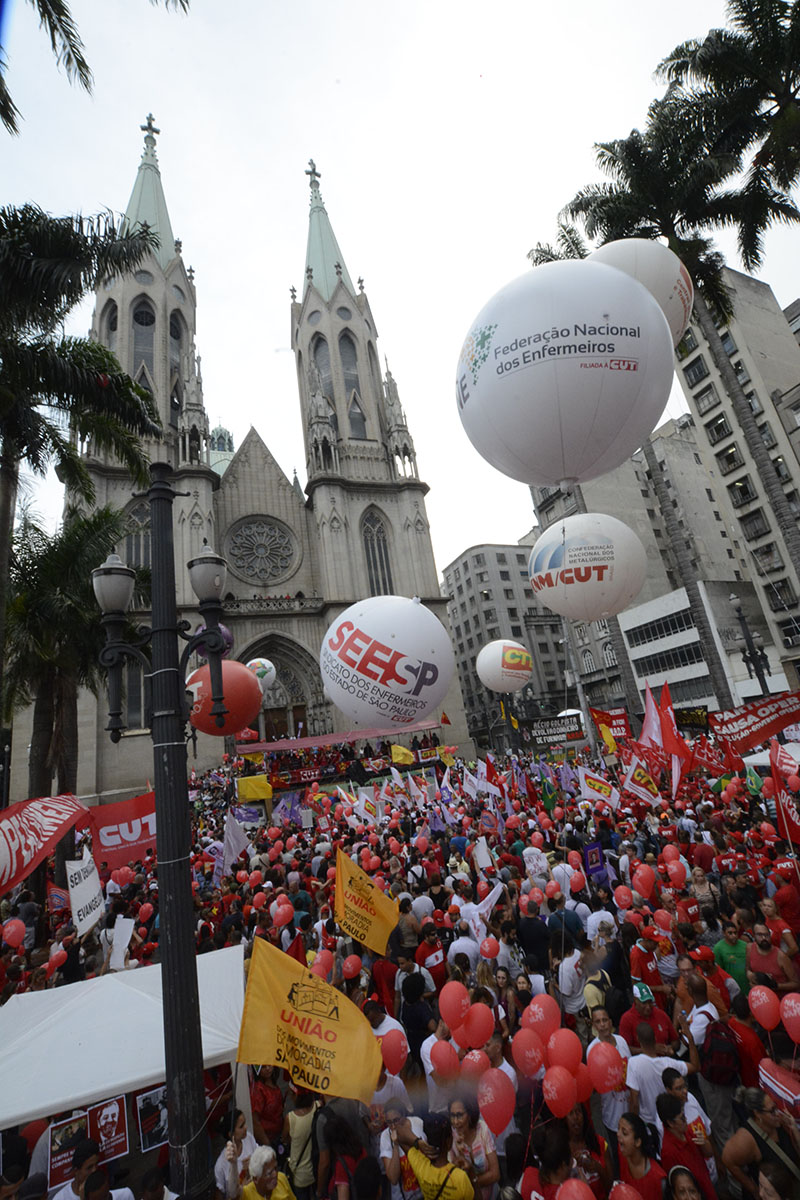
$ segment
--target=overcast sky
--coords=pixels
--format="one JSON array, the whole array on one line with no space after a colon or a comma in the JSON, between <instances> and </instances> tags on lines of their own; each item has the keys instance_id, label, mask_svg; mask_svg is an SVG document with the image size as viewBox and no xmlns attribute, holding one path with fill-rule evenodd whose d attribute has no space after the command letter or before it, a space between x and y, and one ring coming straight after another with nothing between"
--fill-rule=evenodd
<instances>
[{"instance_id":1,"label":"overcast sky","mask_svg":"<svg viewBox=\"0 0 800 1200\"><path fill-rule=\"evenodd\" d=\"M352 279L363 276L384 354L395 377L416 445L421 476L431 485L428 508L439 569L473 543L517 541L533 521L528 490L485 465L463 434L454 399L455 366L463 339L479 309L497 289L529 268L525 255L534 242L553 238L558 211L579 187L598 178L592 143L624 135L643 122L649 101L661 91L652 69L677 43L724 21L723 0L571 0L571 4L418 0L340 0L193 0L187 16L138 0L72 0L96 82L92 97L66 82L27 2L8 0L2 40L9 61L8 82L23 118L18 139L0 132L2 204L34 201L55 214L125 209L141 156L143 119L151 110L161 130L157 151L174 233L197 277L198 341L209 420L228 425L237 445L253 423L287 474L306 480L295 371L289 347L291 285L302 291L308 212L307 159L313 157L322 176L321 191ZM783 307L798 295L797 234L779 230L768 237L764 272ZM57 515L61 503L52 485L41 493L40 508ZM76 312L70 331L87 332L92 304ZM719 243L736 267L735 247L723 238ZM683 409L675 387L668 413Z\"/></svg>"}]
</instances>

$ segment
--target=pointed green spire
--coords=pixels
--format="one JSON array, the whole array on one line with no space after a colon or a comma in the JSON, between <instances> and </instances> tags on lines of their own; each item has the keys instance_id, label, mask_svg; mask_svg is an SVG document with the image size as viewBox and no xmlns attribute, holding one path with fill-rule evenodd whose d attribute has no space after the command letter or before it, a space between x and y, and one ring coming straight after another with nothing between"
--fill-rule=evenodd
<instances>
[{"instance_id":1,"label":"pointed green spire","mask_svg":"<svg viewBox=\"0 0 800 1200\"><path fill-rule=\"evenodd\" d=\"M145 134L143 154L134 186L125 214L124 228L129 230L145 224L157 233L160 240L160 247L155 256L164 270L176 255L175 242L162 185L156 152L156 135L160 133L153 123L153 114L149 113L145 124L140 127Z\"/></svg>"},{"instance_id":2,"label":"pointed green spire","mask_svg":"<svg viewBox=\"0 0 800 1200\"><path fill-rule=\"evenodd\" d=\"M343 259L319 190L319 175L313 160L309 160L309 169L305 172L309 177L311 191L304 294L312 283L323 298L329 301L340 279L351 294L355 295L353 285Z\"/></svg>"}]
</instances>

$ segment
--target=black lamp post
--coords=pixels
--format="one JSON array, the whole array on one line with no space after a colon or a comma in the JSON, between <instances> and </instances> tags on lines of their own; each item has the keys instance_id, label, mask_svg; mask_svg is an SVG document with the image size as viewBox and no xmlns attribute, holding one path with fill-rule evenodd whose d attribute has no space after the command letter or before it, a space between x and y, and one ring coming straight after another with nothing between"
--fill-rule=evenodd
<instances>
[{"instance_id":1,"label":"black lamp post","mask_svg":"<svg viewBox=\"0 0 800 1200\"><path fill-rule=\"evenodd\" d=\"M734 594L730 594L729 601L739 622L746 649L741 655L751 679L754 673L761 689L761 696L770 696L770 689L765 676L769 674L769 664L767 656L763 649L763 644L757 645L743 611L741 600Z\"/></svg>"},{"instance_id":2,"label":"black lamp post","mask_svg":"<svg viewBox=\"0 0 800 1200\"><path fill-rule=\"evenodd\" d=\"M99 659L108 671L109 715L108 731L115 744L122 735L122 673L126 658L141 664L150 680L150 725L153 744L160 913L160 947L167 1097L169 1117L171 1189L182 1197L202 1199L213 1194L213 1176L205 1132L206 1116L198 986L194 940L194 910L189 859L191 836L187 781L186 723L188 716L184 680L189 656L202 643L209 662L212 691L212 714L221 728L226 711L222 690L222 653L225 645L219 626L227 566L209 547L186 566L207 628L189 637L190 624L177 618L174 559L172 468L166 463L153 463L148 497L150 506L152 586L152 628L140 627L135 645L123 640L127 611L133 595L135 573L114 555L92 573L95 595L102 610L107 643ZM179 657L178 637L187 642ZM150 658L141 649L150 642Z\"/></svg>"}]
</instances>

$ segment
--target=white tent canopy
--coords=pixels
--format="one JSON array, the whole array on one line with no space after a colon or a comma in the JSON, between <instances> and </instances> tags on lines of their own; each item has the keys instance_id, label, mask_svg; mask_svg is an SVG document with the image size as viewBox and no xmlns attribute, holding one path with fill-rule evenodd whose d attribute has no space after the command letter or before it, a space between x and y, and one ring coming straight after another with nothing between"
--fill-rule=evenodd
<instances>
[{"instance_id":1,"label":"white tent canopy","mask_svg":"<svg viewBox=\"0 0 800 1200\"><path fill-rule=\"evenodd\" d=\"M746 765L756 767L769 767L769 750L762 750L753 754L744 756L743 759ZM794 742L786 742L783 748L786 751L800 764L800 743Z\"/></svg>"},{"instance_id":2,"label":"white tent canopy","mask_svg":"<svg viewBox=\"0 0 800 1200\"><path fill-rule=\"evenodd\" d=\"M81 1108L113 1096L165 1081L161 966L155 965L111 974L59 988L13 996L0 1010L0 1077L7 1082L0 1091L0 1129L56 1112ZM197 957L204 1066L209 1067L236 1060L244 996L243 951L240 945Z\"/></svg>"}]
</instances>

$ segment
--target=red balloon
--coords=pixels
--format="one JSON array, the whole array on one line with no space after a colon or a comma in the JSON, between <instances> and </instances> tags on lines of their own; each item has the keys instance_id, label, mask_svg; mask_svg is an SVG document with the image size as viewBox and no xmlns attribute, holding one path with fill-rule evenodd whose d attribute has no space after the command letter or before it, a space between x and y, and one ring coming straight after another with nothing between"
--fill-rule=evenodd
<instances>
[{"instance_id":1,"label":"red balloon","mask_svg":"<svg viewBox=\"0 0 800 1200\"><path fill-rule=\"evenodd\" d=\"M416 849L420 851L422 854L426 853L429 844L428 839L424 836L420 836L416 838L415 845Z\"/></svg>"},{"instance_id":2,"label":"red balloon","mask_svg":"<svg viewBox=\"0 0 800 1200\"><path fill-rule=\"evenodd\" d=\"M575 1078L563 1066L555 1065L548 1068L544 1076L542 1086L544 1100L553 1116L564 1117L570 1112L577 1102L577 1086Z\"/></svg>"},{"instance_id":3,"label":"red balloon","mask_svg":"<svg viewBox=\"0 0 800 1200\"><path fill-rule=\"evenodd\" d=\"M152 917L154 909L152 903L146 902L141 905L139 912L139 917L143 922L147 922Z\"/></svg>"},{"instance_id":4,"label":"red balloon","mask_svg":"<svg viewBox=\"0 0 800 1200\"><path fill-rule=\"evenodd\" d=\"M548 1066L561 1066L574 1075L582 1058L582 1047L579 1037L572 1031L565 1028L559 1028L551 1035L547 1043L547 1060Z\"/></svg>"},{"instance_id":5,"label":"red balloon","mask_svg":"<svg viewBox=\"0 0 800 1200\"><path fill-rule=\"evenodd\" d=\"M583 867L582 859L580 853L576 850L570 850L567 857L568 864L575 870L578 871Z\"/></svg>"},{"instance_id":6,"label":"red balloon","mask_svg":"<svg viewBox=\"0 0 800 1200\"><path fill-rule=\"evenodd\" d=\"M545 896L550 899L560 895L560 887L557 881L551 880L547 882L545 889Z\"/></svg>"},{"instance_id":7,"label":"red balloon","mask_svg":"<svg viewBox=\"0 0 800 1200\"><path fill-rule=\"evenodd\" d=\"M551 819L546 816L542 816L539 820L540 827L545 831L549 831L553 827L553 823Z\"/></svg>"},{"instance_id":8,"label":"red balloon","mask_svg":"<svg viewBox=\"0 0 800 1200\"><path fill-rule=\"evenodd\" d=\"M478 899L481 900L485 898L489 893L489 884L484 880L480 880L477 885L477 891Z\"/></svg>"},{"instance_id":9,"label":"red balloon","mask_svg":"<svg viewBox=\"0 0 800 1200\"><path fill-rule=\"evenodd\" d=\"M311 973L323 979L326 979L328 973L322 963L315 961L310 968Z\"/></svg>"},{"instance_id":10,"label":"red balloon","mask_svg":"<svg viewBox=\"0 0 800 1200\"><path fill-rule=\"evenodd\" d=\"M543 1065L545 1053L545 1048L539 1035L533 1028L521 1028L514 1036L511 1043L512 1057L516 1066L522 1074L528 1077L534 1076Z\"/></svg>"},{"instance_id":11,"label":"red balloon","mask_svg":"<svg viewBox=\"0 0 800 1200\"><path fill-rule=\"evenodd\" d=\"M436 1041L431 1050L431 1062L434 1069L442 1079L448 1080L458 1077L460 1070L460 1064L457 1052L453 1046L446 1040L441 1039Z\"/></svg>"},{"instance_id":12,"label":"red balloon","mask_svg":"<svg viewBox=\"0 0 800 1200\"><path fill-rule=\"evenodd\" d=\"M470 1080L476 1080L491 1066L487 1054L481 1049L474 1049L467 1053L461 1063L460 1077Z\"/></svg>"},{"instance_id":13,"label":"red balloon","mask_svg":"<svg viewBox=\"0 0 800 1200\"><path fill-rule=\"evenodd\" d=\"M492 1133L497 1136L505 1130L513 1116L516 1103L516 1090L509 1076L502 1069L489 1067L480 1078L477 1090L477 1100L481 1115Z\"/></svg>"},{"instance_id":14,"label":"red balloon","mask_svg":"<svg viewBox=\"0 0 800 1200\"><path fill-rule=\"evenodd\" d=\"M329 881L336 878L336 871L335 867L331 867L327 869L326 877Z\"/></svg>"},{"instance_id":15,"label":"red balloon","mask_svg":"<svg viewBox=\"0 0 800 1200\"><path fill-rule=\"evenodd\" d=\"M775 786L773 779L769 776L763 780L761 791L764 797L769 798L774 794Z\"/></svg>"},{"instance_id":16,"label":"red balloon","mask_svg":"<svg viewBox=\"0 0 800 1200\"><path fill-rule=\"evenodd\" d=\"M248 881L251 888L254 888L261 884L263 880L263 876L261 870L254 870L249 874ZM277 851L277 846L275 848Z\"/></svg>"},{"instance_id":17,"label":"red balloon","mask_svg":"<svg viewBox=\"0 0 800 1200\"><path fill-rule=\"evenodd\" d=\"M595 1090L601 1095L616 1090L621 1087L624 1082L626 1074L625 1062L615 1045L599 1041L590 1051L587 1057L587 1065L590 1077Z\"/></svg>"},{"instance_id":18,"label":"red balloon","mask_svg":"<svg viewBox=\"0 0 800 1200\"><path fill-rule=\"evenodd\" d=\"M530 842L533 847L541 849L544 843L543 835L540 832L536 831L531 835Z\"/></svg>"},{"instance_id":19,"label":"red balloon","mask_svg":"<svg viewBox=\"0 0 800 1200\"><path fill-rule=\"evenodd\" d=\"M673 844L669 844L664 847L662 854L664 859L667 863L673 862L678 860L680 856L680 852L677 846Z\"/></svg>"},{"instance_id":20,"label":"red balloon","mask_svg":"<svg viewBox=\"0 0 800 1200\"><path fill-rule=\"evenodd\" d=\"M379 856L374 855L369 858L369 870L373 872L379 869L381 864L381 861Z\"/></svg>"},{"instance_id":21,"label":"red balloon","mask_svg":"<svg viewBox=\"0 0 800 1200\"><path fill-rule=\"evenodd\" d=\"M332 952L327 949L322 949L316 953L314 962L318 963L324 967L326 974L331 970L334 961Z\"/></svg>"},{"instance_id":22,"label":"red balloon","mask_svg":"<svg viewBox=\"0 0 800 1200\"><path fill-rule=\"evenodd\" d=\"M67 961L67 952L62 947L52 955L49 961L52 963L54 970L59 968Z\"/></svg>"},{"instance_id":23,"label":"red balloon","mask_svg":"<svg viewBox=\"0 0 800 1200\"><path fill-rule=\"evenodd\" d=\"M480 944L480 953L483 958L490 959L496 958L499 952L499 944L496 938L490 935L485 938Z\"/></svg>"},{"instance_id":24,"label":"red balloon","mask_svg":"<svg viewBox=\"0 0 800 1200\"><path fill-rule=\"evenodd\" d=\"M389 848L391 852L395 856L399 854L401 847L399 842L394 838L389 838Z\"/></svg>"},{"instance_id":25,"label":"red balloon","mask_svg":"<svg viewBox=\"0 0 800 1200\"><path fill-rule=\"evenodd\" d=\"M409 1050L408 1044L405 1034L400 1030L392 1029L382 1037L380 1046L384 1064L388 1073L395 1076L399 1074L407 1059Z\"/></svg>"},{"instance_id":26,"label":"red balloon","mask_svg":"<svg viewBox=\"0 0 800 1200\"><path fill-rule=\"evenodd\" d=\"M140 926L137 932L139 936L142 940L146 940L148 932L146 926Z\"/></svg>"},{"instance_id":27,"label":"red balloon","mask_svg":"<svg viewBox=\"0 0 800 1200\"><path fill-rule=\"evenodd\" d=\"M768 1032L776 1028L781 1020L780 1004L777 995L773 990L762 985L758 985L750 989L748 996L748 1002L751 1013L758 1023Z\"/></svg>"},{"instance_id":28,"label":"red balloon","mask_svg":"<svg viewBox=\"0 0 800 1200\"><path fill-rule=\"evenodd\" d=\"M619 909L626 909L630 908L633 899L631 889L624 885L619 885L614 891L614 900Z\"/></svg>"},{"instance_id":29,"label":"red balloon","mask_svg":"<svg viewBox=\"0 0 800 1200\"><path fill-rule=\"evenodd\" d=\"M121 885L121 874L119 868L111 872L111 878L116 884Z\"/></svg>"},{"instance_id":30,"label":"red balloon","mask_svg":"<svg viewBox=\"0 0 800 1200\"><path fill-rule=\"evenodd\" d=\"M273 841L277 840L280 836L280 828L273 826L268 828L268 837Z\"/></svg>"},{"instance_id":31,"label":"red balloon","mask_svg":"<svg viewBox=\"0 0 800 1200\"><path fill-rule=\"evenodd\" d=\"M654 914L654 922L658 928L665 931L670 931L672 924L672 917L670 913L663 909L657 909Z\"/></svg>"},{"instance_id":32,"label":"red balloon","mask_svg":"<svg viewBox=\"0 0 800 1200\"><path fill-rule=\"evenodd\" d=\"M673 861L668 863L667 871L671 883L677 888L682 888L686 880L686 867L680 862Z\"/></svg>"},{"instance_id":33,"label":"red balloon","mask_svg":"<svg viewBox=\"0 0 800 1200\"><path fill-rule=\"evenodd\" d=\"M562 820L564 816L564 810L560 807L555 807L552 812L553 820L558 821Z\"/></svg>"},{"instance_id":34,"label":"red balloon","mask_svg":"<svg viewBox=\"0 0 800 1200\"><path fill-rule=\"evenodd\" d=\"M581 1061L576 1069L575 1076L577 1091L577 1099L579 1103L585 1103L589 1101L593 1092L593 1086L590 1074L587 1065Z\"/></svg>"},{"instance_id":35,"label":"red balloon","mask_svg":"<svg viewBox=\"0 0 800 1200\"><path fill-rule=\"evenodd\" d=\"M533 1029L539 1036L545 1045L550 1037L559 1027L561 1023L561 1015L558 1003L551 996L545 994L534 997L522 1015L521 1022L523 1027Z\"/></svg>"},{"instance_id":36,"label":"red balloon","mask_svg":"<svg viewBox=\"0 0 800 1200\"><path fill-rule=\"evenodd\" d=\"M3 927L3 941L13 948L18 948L24 941L26 930L24 922L19 919L15 918L6 921Z\"/></svg>"},{"instance_id":37,"label":"red balloon","mask_svg":"<svg viewBox=\"0 0 800 1200\"><path fill-rule=\"evenodd\" d=\"M269 849L268 853L268 857L270 862L275 862L278 858L280 853L277 848L274 846Z\"/></svg>"},{"instance_id":38,"label":"red balloon","mask_svg":"<svg viewBox=\"0 0 800 1200\"><path fill-rule=\"evenodd\" d=\"M575 1178L570 1178L565 1180L558 1188L556 1193L555 1200L595 1200L594 1193L587 1183L582 1180Z\"/></svg>"},{"instance_id":39,"label":"red balloon","mask_svg":"<svg viewBox=\"0 0 800 1200\"><path fill-rule=\"evenodd\" d=\"M524 916L528 916L529 902L529 896L526 894L524 894L519 897L519 907L520 911Z\"/></svg>"},{"instance_id":40,"label":"red balloon","mask_svg":"<svg viewBox=\"0 0 800 1200\"><path fill-rule=\"evenodd\" d=\"M795 773L787 777L786 782L791 791L796 792L800 791L800 775Z\"/></svg>"},{"instance_id":41,"label":"red balloon","mask_svg":"<svg viewBox=\"0 0 800 1200\"><path fill-rule=\"evenodd\" d=\"M649 899L652 894L655 882L655 874L651 867L642 864L636 871L632 880L634 889L645 899Z\"/></svg>"},{"instance_id":42,"label":"red balloon","mask_svg":"<svg viewBox=\"0 0 800 1200\"><path fill-rule=\"evenodd\" d=\"M537 905L541 905L545 898L544 892L538 887L533 887L530 892L529 895Z\"/></svg>"},{"instance_id":43,"label":"red balloon","mask_svg":"<svg viewBox=\"0 0 800 1200\"><path fill-rule=\"evenodd\" d=\"M629 910L625 916L625 921L633 924L639 927L644 924L642 913L635 910Z\"/></svg>"},{"instance_id":44,"label":"red balloon","mask_svg":"<svg viewBox=\"0 0 800 1200\"><path fill-rule=\"evenodd\" d=\"M342 972L345 979L352 979L359 975L362 968L362 960L360 956L353 954L345 958L342 965Z\"/></svg>"},{"instance_id":45,"label":"red balloon","mask_svg":"<svg viewBox=\"0 0 800 1200\"><path fill-rule=\"evenodd\" d=\"M291 906L279 904L277 908L273 919L276 926L281 927L286 925L292 921L294 914L294 910Z\"/></svg>"},{"instance_id":46,"label":"red balloon","mask_svg":"<svg viewBox=\"0 0 800 1200\"><path fill-rule=\"evenodd\" d=\"M237 881L242 884L246 883L249 877L247 870L239 870L236 875Z\"/></svg>"},{"instance_id":47,"label":"red balloon","mask_svg":"<svg viewBox=\"0 0 800 1200\"><path fill-rule=\"evenodd\" d=\"M795 1043L800 1043L800 994L795 992L785 994L780 1001L780 1017L786 1031Z\"/></svg>"},{"instance_id":48,"label":"red balloon","mask_svg":"<svg viewBox=\"0 0 800 1200\"><path fill-rule=\"evenodd\" d=\"M473 1049L483 1047L493 1032L495 1025L494 1015L492 1011L485 1003L475 1003L470 1006L463 1023L463 1029L466 1034L469 1047Z\"/></svg>"},{"instance_id":49,"label":"red balloon","mask_svg":"<svg viewBox=\"0 0 800 1200\"><path fill-rule=\"evenodd\" d=\"M441 1016L447 1026L452 1030L459 1028L462 1024L470 1008L470 998L466 987L458 981L450 980L442 989L439 999L439 1008Z\"/></svg>"},{"instance_id":50,"label":"red balloon","mask_svg":"<svg viewBox=\"0 0 800 1200\"><path fill-rule=\"evenodd\" d=\"M211 715L212 702L210 669L207 664L192 673L186 683L186 690L192 693L193 701L190 714L190 722L194 727L207 734L221 737L233 734L255 720L261 708L262 692L256 676L242 663L235 660L223 660L222 665L224 707L228 710L224 717L222 726L216 725L216 718Z\"/></svg>"},{"instance_id":51,"label":"red balloon","mask_svg":"<svg viewBox=\"0 0 800 1200\"><path fill-rule=\"evenodd\" d=\"M586 885L586 880L584 875L582 872L576 871L570 878L570 890L573 894L578 893L584 889Z\"/></svg>"},{"instance_id":52,"label":"red balloon","mask_svg":"<svg viewBox=\"0 0 800 1200\"><path fill-rule=\"evenodd\" d=\"M260 910L265 905L267 898L265 892L259 892L254 895L252 902L253 906L256 910Z\"/></svg>"},{"instance_id":53,"label":"red balloon","mask_svg":"<svg viewBox=\"0 0 800 1200\"><path fill-rule=\"evenodd\" d=\"M286 839L286 849L290 851L293 850L297 843L297 837L292 835Z\"/></svg>"},{"instance_id":54,"label":"red balloon","mask_svg":"<svg viewBox=\"0 0 800 1200\"><path fill-rule=\"evenodd\" d=\"M641 1200L639 1192L632 1186L622 1182L616 1182L609 1192L609 1200Z\"/></svg>"}]
</instances>

